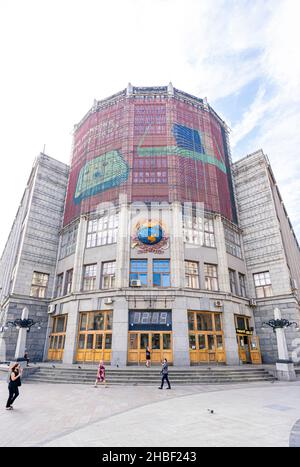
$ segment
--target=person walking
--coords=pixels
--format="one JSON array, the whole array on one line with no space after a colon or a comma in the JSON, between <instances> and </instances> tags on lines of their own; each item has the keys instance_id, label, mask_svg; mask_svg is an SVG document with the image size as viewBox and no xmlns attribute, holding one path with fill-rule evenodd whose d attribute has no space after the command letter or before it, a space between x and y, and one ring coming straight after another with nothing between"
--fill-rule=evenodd
<instances>
[{"instance_id":1,"label":"person walking","mask_svg":"<svg viewBox=\"0 0 300 467\"><path fill-rule=\"evenodd\" d=\"M13 408L13 404L15 400L19 395L19 389L17 389L21 386L21 382L22 370L19 364L15 363L12 367L10 371L9 378L8 391L9 389L9 397L7 401L6 408L6 410L12 410Z\"/></svg>"},{"instance_id":2,"label":"person walking","mask_svg":"<svg viewBox=\"0 0 300 467\"><path fill-rule=\"evenodd\" d=\"M105 373L105 369L104 362L101 360L98 367L97 377L95 382L95 386L93 387L97 388L98 383L106 383Z\"/></svg>"},{"instance_id":3,"label":"person walking","mask_svg":"<svg viewBox=\"0 0 300 467\"><path fill-rule=\"evenodd\" d=\"M167 359L165 358L162 363L162 367L161 374L162 376L161 385L159 388L159 389L163 389L164 383L164 381L166 381L168 385L168 388L166 389L171 389L171 387L168 376L168 366Z\"/></svg>"},{"instance_id":4,"label":"person walking","mask_svg":"<svg viewBox=\"0 0 300 467\"><path fill-rule=\"evenodd\" d=\"M151 352L149 346L147 346L146 349L146 366L148 369L151 365Z\"/></svg>"},{"instance_id":5,"label":"person walking","mask_svg":"<svg viewBox=\"0 0 300 467\"><path fill-rule=\"evenodd\" d=\"M24 357L25 361L26 359L27 367L29 367L29 363L30 361L29 357L28 352L29 351L25 350Z\"/></svg>"}]
</instances>

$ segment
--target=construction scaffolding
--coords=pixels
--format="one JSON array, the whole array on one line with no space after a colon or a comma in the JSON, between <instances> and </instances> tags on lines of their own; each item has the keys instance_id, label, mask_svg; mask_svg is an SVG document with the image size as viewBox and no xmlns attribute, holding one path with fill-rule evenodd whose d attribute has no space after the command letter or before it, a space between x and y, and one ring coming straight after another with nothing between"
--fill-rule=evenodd
<instances>
[{"instance_id":1,"label":"construction scaffolding","mask_svg":"<svg viewBox=\"0 0 300 467\"><path fill-rule=\"evenodd\" d=\"M126 90L104 101L96 102L94 106L75 129L73 154L67 196L64 224L68 224L79 215L91 212L102 202L118 202L120 194L126 194L128 202L141 201L147 202L158 201L203 202L206 210L219 213L235 222L235 212L234 199L231 192L231 171L227 141L224 137L226 126L210 107L201 100L175 89L172 96L167 88L133 88L129 96Z\"/></svg>"}]
</instances>

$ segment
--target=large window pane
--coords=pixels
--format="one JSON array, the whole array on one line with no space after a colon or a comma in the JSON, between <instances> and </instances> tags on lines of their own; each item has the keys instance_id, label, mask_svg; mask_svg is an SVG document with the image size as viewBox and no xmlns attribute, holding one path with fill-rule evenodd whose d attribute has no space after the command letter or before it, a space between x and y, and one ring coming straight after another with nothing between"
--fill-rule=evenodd
<instances>
[{"instance_id":1,"label":"large window pane","mask_svg":"<svg viewBox=\"0 0 300 467\"><path fill-rule=\"evenodd\" d=\"M209 335L207 336L208 338L208 350L214 351L215 350L215 346L214 337L213 335Z\"/></svg>"},{"instance_id":2,"label":"large window pane","mask_svg":"<svg viewBox=\"0 0 300 467\"><path fill-rule=\"evenodd\" d=\"M209 331L213 330L212 321L212 315L208 313L197 313L197 329L200 330L205 331Z\"/></svg>"},{"instance_id":3,"label":"large window pane","mask_svg":"<svg viewBox=\"0 0 300 467\"><path fill-rule=\"evenodd\" d=\"M110 334L106 334L105 339L105 348L106 350L110 350L112 346L112 335Z\"/></svg>"},{"instance_id":4,"label":"large window pane","mask_svg":"<svg viewBox=\"0 0 300 467\"><path fill-rule=\"evenodd\" d=\"M168 260L153 260L153 286L160 287L170 287L170 261Z\"/></svg>"},{"instance_id":5,"label":"large window pane","mask_svg":"<svg viewBox=\"0 0 300 467\"><path fill-rule=\"evenodd\" d=\"M189 330L193 331L194 330L195 330L194 313L188 313L188 326Z\"/></svg>"},{"instance_id":6,"label":"large window pane","mask_svg":"<svg viewBox=\"0 0 300 467\"><path fill-rule=\"evenodd\" d=\"M160 334L153 334L152 337L152 350L159 350L160 348Z\"/></svg>"},{"instance_id":7,"label":"large window pane","mask_svg":"<svg viewBox=\"0 0 300 467\"><path fill-rule=\"evenodd\" d=\"M85 347L85 334L80 334L79 336L79 340L78 345L79 349L84 349Z\"/></svg>"},{"instance_id":8,"label":"large window pane","mask_svg":"<svg viewBox=\"0 0 300 467\"><path fill-rule=\"evenodd\" d=\"M138 334L130 334L129 341L129 346L130 350L137 350L138 348Z\"/></svg>"},{"instance_id":9,"label":"large window pane","mask_svg":"<svg viewBox=\"0 0 300 467\"><path fill-rule=\"evenodd\" d=\"M171 335L169 334L163 334L163 350L170 350L171 348Z\"/></svg>"},{"instance_id":10,"label":"large window pane","mask_svg":"<svg viewBox=\"0 0 300 467\"><path fill-rule=\"evenodd\" d=\"M49 279L49 274L38 272L34 272L33 275L30 296L37 298L45 298Z\"/></svg>"},{"instance_id":11,"label":"large window pane","mask_svg":"<svg viewBox=\"0 0 300 467\"><path fill-rule=\"evenodd\" d=\"M96 334L95 339L95 349L100 350L102 349L103 339L103 334Z\"/></svg>"},{"instance_id":12,"label":"large window pane","mask_svg":"<svg viewBox=\"0 0 300 467\"><path fill-rule=\"evenodd\" d=\"M140 337L140 348L142 349L146 349L147 346L149 346L149 334L141 334Z\"/></svg>"},{"instance_id":13,"label":"large window pane","mask_svg":"<svg viewBox=\"0 0 300 467\"><path fill-rule=\"evenodd\" d=\"M148 277L147 272L148 264L147 260L131 260L130 265L130 283L132 279L133 280L140 280L142 286L147 286L148 284Z\"/></svg>"},{"instance_id":14,"label":"large window pane","mask_svg":"<svg viewBox=\"0 0 300 467\"><path fill-rule=\"evenodd\" d=\"M198 335L199 350L203 350L206 349L206 342L205 335Z\"/></svg>"},{"instance_id":15,"label":"large window pane","mask_svg":"<svg viewBox=\"0 0 300 467\"><path fill-rule=\"evenodd\" d=\"M214 314L215 326L215 330L217 331L221 331L221 315L219 314Z\"/></svg>"},{"instance_id":16,"label":"large window pane","mask_svg":"<svg viewBox=\"0 0 300 467\"><path fill-rule=\"evenodd\" d=\"M189 337L189 346L190 350L196 350L196 336L194 334L190 334Z\"/></svg>"},{"instance_id":17,"label":"large window pane","mask_svg":"<svg viewBox=\"0 0 300 467\"><path fill-rule=\"evenodd\" d=\"M89 349L93 349L93 342L94 334L87 334L87 343L86 348Z\"/></svg>"},{"instance_id":18,"label":"large window pane","mask_svg":"<svg viewBox=\"0 0 300 467\"><path fill-rule=\"evenodd\" d=\"M90 220L88 223L87 248L109 244L116 243L118 230L119 214L114 210L110 211L106 211L97 219Z\"/></svg>"}]
</instances>

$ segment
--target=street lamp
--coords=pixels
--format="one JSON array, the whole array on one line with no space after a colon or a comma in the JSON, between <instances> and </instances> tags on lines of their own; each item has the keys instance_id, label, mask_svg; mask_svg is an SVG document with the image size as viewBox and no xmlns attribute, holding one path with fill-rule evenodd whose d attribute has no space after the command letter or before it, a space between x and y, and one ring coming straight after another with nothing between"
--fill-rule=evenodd
<instances>
[{"instance_id":1,"label":"street lamp","mask_svg":"<svg viewBox=\"0 0 300 467\"><path fill-rule=\"evenodd\" d=\"M267 326L271 327L276 335L278 355L278 359L276 363L276 371L278 380L290 381L294 381L296 377L295 369L292 360L290 360L289 355L286 339L285 333L285 329L294 325L295 325L298 331L299 327L296 322L290 322L289 320L282 318L280 309L275 307L274 312L274 317L275 318L263 323L263 327Z\"/></svg>"},{"instance_id":2,"label":"street lamp","mask_svg":"<svg viewBox=\"0 0 300 467\"><path fill-rule=\"evenodd\" d=\"M19 330L22 329L26 329L28 333L29 332L30 332L31 327L37 325L39 330L40 329L41 329L40 323L33 321L35 320L29 319L17 319L13 321L7 321L5 326L3 326L0 328L0 332L4 332L5 331L10 327L14 327Z\"/></svg>"},{"instance_id":3,"label":"street lamp","mask_svg":"<svg viewBox=\"0 0 300 467\"><path fill-rule=\"evenodd\" d=\"M298 331L299 330L299 326L297 322L291 322L286 319L281 319L283 318L279 319L272 319L266 322L263 322L262 327L263 328L267 326L271 327L273 330L273 332L276 332L276 329L284 329L294 325L296 326L296 330Z\"/></svg>"}]
</instances>

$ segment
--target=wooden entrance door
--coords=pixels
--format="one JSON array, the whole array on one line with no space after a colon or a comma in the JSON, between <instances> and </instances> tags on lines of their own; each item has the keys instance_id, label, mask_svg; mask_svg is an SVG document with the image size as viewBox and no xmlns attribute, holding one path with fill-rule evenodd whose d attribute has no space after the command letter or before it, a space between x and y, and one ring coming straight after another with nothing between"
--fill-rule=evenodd
<instances>
[{"instance_id":1,"label":"wooden entrance door","mask_svg":"<svg viewBox=\"0 0 300 467\"><path fill-rule=\"evenodd\" d=\"M226 357L223 336L222 334L210 334L194 333L190 333L189 337L190 355L190 360L192 364L204 363L221 362L226 362Z\"/></svg>"},{"instance_id":2,"label":"wooden entrance door","mask_svg":"<svg viewBox=\"0 0 300 467\"><path fill-rule=\"evenodd\" d=\"M201 312L189 311L188 314L189 338L190 360L191 364L222 362L226 363L226 358L221 315L220 313Z\"/></svg>"},{"instance_id":3,"label":"wooden entrance door","mask_svg":"<svg viewBox=\"0 0 300 467\"><path fill-rule=\"evenodd\" d=\"M258 336L251 336L250 343L250 352L252 364L261 364L262 362L260 347L259 338Z\"/></svg>"},{"instance_id":4,"label":"wooden entrance door","mask_svg":"<svg viewBox=\"0 0 300 467\"><path fill-rule=\"evenodd\" d=\"M77 348L76 361L81 362L98 362L102 360L108 364L111 360L112 338L112 312L110 310L106 311L84 313L80 313L79 331L77 343Z\"/></svg>"},{"instance_id":5,"label":"wooden entrance door","mask_svg":"<svg viewBox=\"0 0 300 467\"><path fill-rule=\"evenodd\" d=\"M129 332L128 343L128 363L135 363L137 364L146 362L146 347L149 346L151 354L151 363L156 364L160 364L163 359L166 357L169 363L173 363L172 344L172 332L151 332L141 331L139 332Z\"/></svg>"},{"instance_id":6,"label":"wooden entrance door","mask_svg":"<svg viewBox=\"0 0 300 467\"><path fill-rule=\"evenodd\" d=\"M102 360L107 363L111 361L112 332L92 332L90 333L83 333L79 335L78 342L77 354L76 359L79 362L98 362Z\"/></svg>"},{"instance_id":7,"label":"wooden entrance door","mask_svg":"<svg viewBox=\"0 0 300 467\"><path fill-rule=\"evenodd\" d=\"M53 361L61 361L63 360L65 341L67 321L67 315L62 315L60 316L53 317L52 327L52 331L49 337L50 341L49 340L48 355L48 360Z\"/></svg>"}]
</instances>

